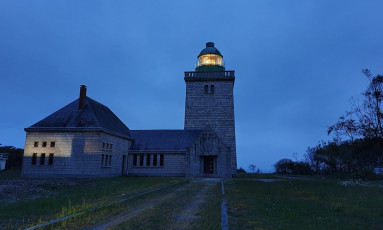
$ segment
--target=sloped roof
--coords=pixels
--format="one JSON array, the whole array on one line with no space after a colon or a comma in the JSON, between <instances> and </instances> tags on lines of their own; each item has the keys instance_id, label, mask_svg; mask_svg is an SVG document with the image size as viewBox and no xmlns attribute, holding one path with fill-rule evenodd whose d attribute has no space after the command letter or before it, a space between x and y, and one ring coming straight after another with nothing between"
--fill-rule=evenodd
<instances>
[{"instance_id":1,"label":"sloped roof","mask_svg":"<svg viewBox=\"0 0 383 230\"><path fill-rule=\"evenodd\" d=\"M133 143L130 149L131 152L148 152L152 151L173 152L185 152L187 147L191 145L195 141L202 131L203 130L130 130L132 135L134 139Z\"/></svg>"},{"instance_id":2,"label":"sloped roof","mask_svg":"<svg viewBox=\"0 0 383 230\"><path fill-rule=\"evenodd\" d=\"M86 96L85 106L82 110L78 110L79 98L64 107L24 130L29 131L40 131L44 130L71 131L79 130L90 131L101 131L123 137L128 138L132 138L129 128L106 106Z\"/></svg>"}]
</instances>

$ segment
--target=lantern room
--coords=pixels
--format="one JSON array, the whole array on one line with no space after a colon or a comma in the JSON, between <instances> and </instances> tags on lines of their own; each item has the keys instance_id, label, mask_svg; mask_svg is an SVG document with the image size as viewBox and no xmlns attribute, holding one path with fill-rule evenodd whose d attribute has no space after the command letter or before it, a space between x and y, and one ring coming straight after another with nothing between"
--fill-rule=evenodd
<instances>
[{"instance_id":1,"label":"lantern room","mask_svg":"<svg viewBox=\"0 0 383 230\"><path fill-rule=\"evenodd\" d=\"M224 65L223 64L223 57L222 55L217 48L214 47L214 43L212 42L207 42L206 44L206 48L203 49L198 56L198 63L197 61L195 70L198 71L224 71L225 69Z\"/></svg>"}]
</instances>

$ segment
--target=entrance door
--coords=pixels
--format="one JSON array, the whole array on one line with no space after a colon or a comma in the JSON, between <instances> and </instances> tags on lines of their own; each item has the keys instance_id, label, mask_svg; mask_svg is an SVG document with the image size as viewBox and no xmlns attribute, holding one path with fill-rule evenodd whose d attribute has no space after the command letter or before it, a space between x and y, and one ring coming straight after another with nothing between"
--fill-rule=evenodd
<instances>
[{"instance_id":1,"label":"entrance door","mask_svg":"<svg viewBox=\"0 0 383 230\"><path fill-rule=\"evenodd\" d=\"M126 155L123 155L122 164L122 174L124 175L126 174L125 170L126 171L125 167L126 169Z\"/></svg>"},{"instance_id":2,"label":"entrance door","mask_svg":"<svg viewBox=\"0 0 383 230\"><path fill-rule=\"evenodd\" d=\"M205 156L204 159L204 173L207 174L213 174L214 172L214 163L213 159L214 160L213 156Z\"/></svg>"}]
</instances>

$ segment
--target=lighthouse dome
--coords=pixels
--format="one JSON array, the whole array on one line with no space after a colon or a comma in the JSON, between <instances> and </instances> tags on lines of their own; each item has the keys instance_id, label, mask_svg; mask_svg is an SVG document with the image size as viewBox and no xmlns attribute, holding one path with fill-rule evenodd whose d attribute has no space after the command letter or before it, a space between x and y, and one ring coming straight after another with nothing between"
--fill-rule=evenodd
<instances>
[{"instance_id":1,"label":"lighthouse dome","mask_svg":"<svg viewBox=\"0 0 383 230\"><path fill-rule=\"evenodd\" d=\"M198 71L224 71L225 69L224 65L223 64L223 56L217 48L215 47L213 42L207 42L206 44L206 48L203 49L198 56L198 63L197 61L195 70Z\"/></svg>"}]
</instances>

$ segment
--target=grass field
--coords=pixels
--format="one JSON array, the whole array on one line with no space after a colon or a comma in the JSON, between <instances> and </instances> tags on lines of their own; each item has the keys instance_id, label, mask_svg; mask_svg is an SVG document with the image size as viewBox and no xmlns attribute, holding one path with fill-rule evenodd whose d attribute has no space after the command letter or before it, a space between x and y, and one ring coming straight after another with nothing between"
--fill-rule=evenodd
<instances>
[{"instance_id":1,"label":"grass field","mask_svg":"<svg viewBox=\"0 0 383 230\"><path fill-rule=\"evenodd\" d=\"M342 229L383 229L383 193L382 182L368 182L360 183L344 182L334 179L324 180L314 177L307 177L296 179L283 179L272 182L264 182L257 180L253 180L251 174L225 183L226 191L226 197L228 204L229 223L230 229ZM254 179L258 179L261 177L257 174Z\"/></svg>"},{"instance_id":2,"label":"grass field","mask_svg":"<svg viewBox=\"0 0 383 230\"><path fill-rule=\"evenodd\" d=\"M33 200L24 200L0 204L0 229L20 229L86 210L85 214L45 227L45 229L81 229L85 228L138 229L221 229L221 201L225 197L229 219L229 229L369 229L383 229L383 181L367 181L328 179L306 176L287 177L271 174L243 174L224 182L225 188L225 196L221 195L221 186L219 180L203 180L199 179L189 180L181 178L127 177L88 179L70 179L74 184L66 184L58 188L51 188L43 180L39 186L46 186L46 190L54 189L51 193ZM90 208L94 208L131 195L176 182L180 183L126 201L101 208L91 212L86 211ZM0 174L0 183L19 179L17 170Z\"/></svg>"},{"instance_id":3,"label":"grass field","mask_svg":"<svg viewBox=\"0 0 383 230\"><path fill-rule=\"evenodd\" d=\"M141 178L135 177L118 177L116 178L78 179L72 179L77 185L72 185L63 186L58 189L54 187L47 187L46 190L53 190L49 196L39 198L32 200L27 199L13 203L4 202L0 204L0 229L10 229L21 228L45 222L54 219L77 213L92 208L109 203L111 201L168 184L174 183L183 180L183 178L155 178L145 177ZM7 173L3 171L0 175L0 183L17 178L19 174L13 170Z\"/></svg>"}]
</instances>

